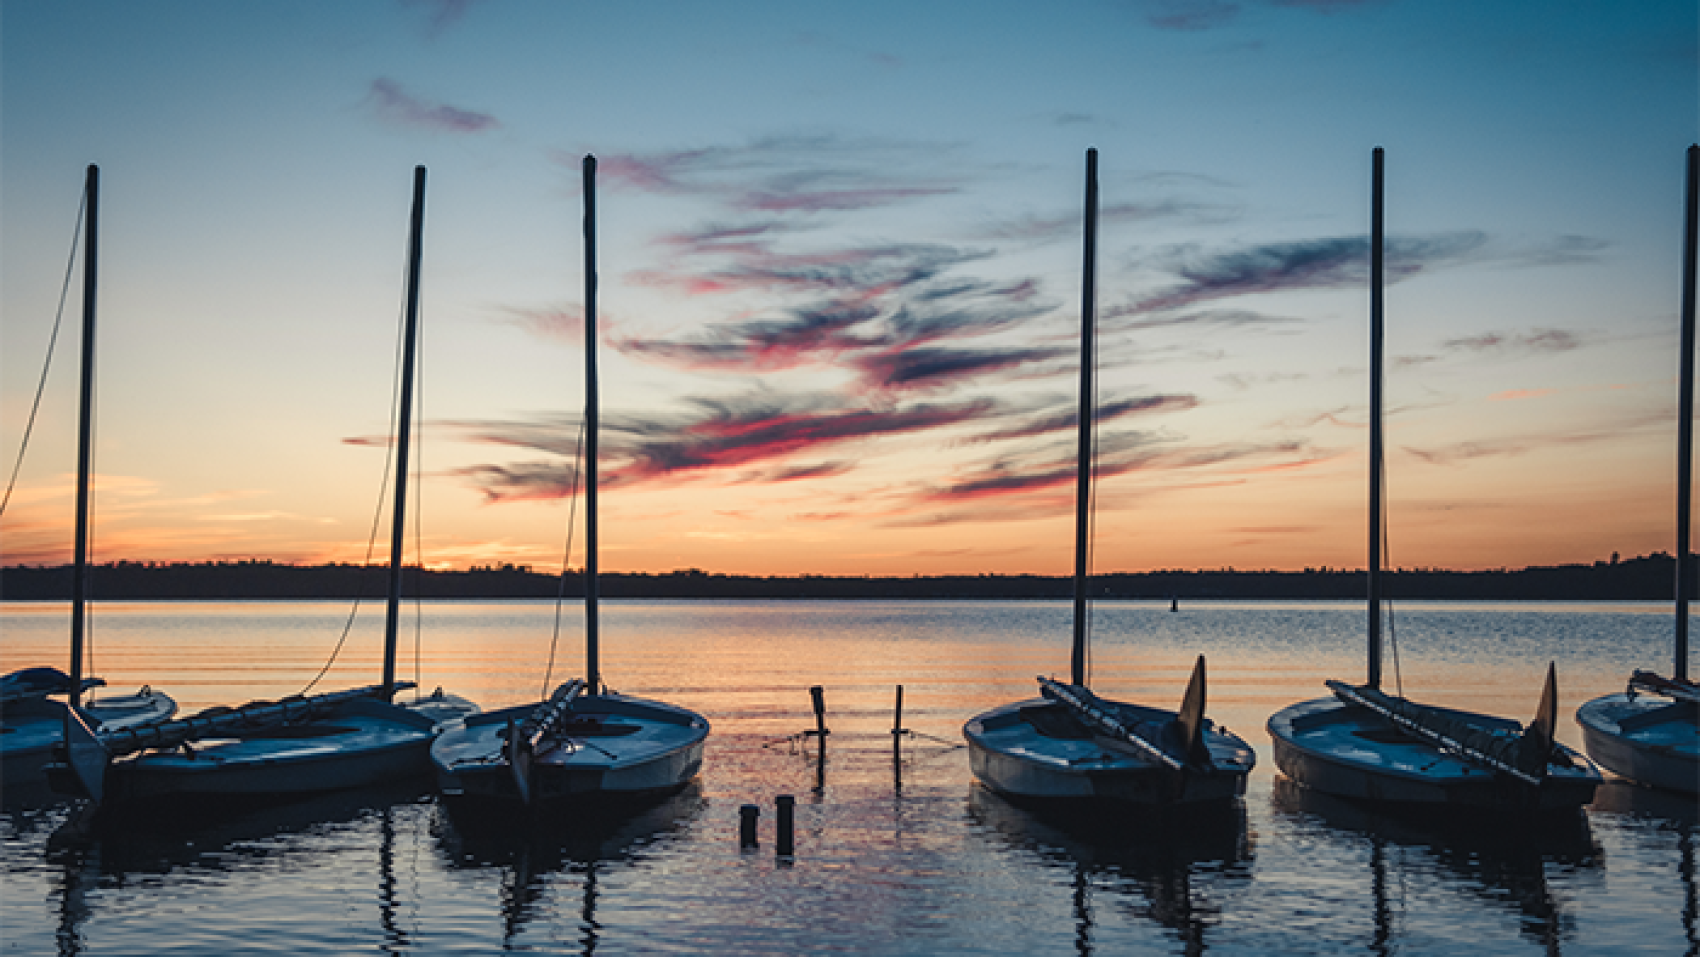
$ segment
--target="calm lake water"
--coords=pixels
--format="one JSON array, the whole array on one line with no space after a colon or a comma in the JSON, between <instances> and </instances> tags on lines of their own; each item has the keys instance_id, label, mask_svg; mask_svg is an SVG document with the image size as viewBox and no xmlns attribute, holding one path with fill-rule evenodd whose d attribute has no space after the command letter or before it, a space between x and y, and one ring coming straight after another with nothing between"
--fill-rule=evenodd
<instances>
[{"instance_id":1,"label":"calm lake water","mask_svg":"<svg viewBox=\"0 0 1700 957\"><path fill-rule=\"evenodd\" d=\"M495 831L452 816L432 798L428 782L83 836L67 826L73 806L9 785L0 817L0 953L117 955L610 953L1127 954L1700 954L1700 815L1690 800L1613 785L1582 816L1538 827L1397 818L1295 792L1275 771L1263 721L1286 703L1324 695L1323 678L1362 679L1364 609L1353 603L1304 602L1108 603L1095 606L1092 685L1112 697L1177 706L1195 654L1209 656L1210 714L1256 746L1259 762L1242 805L1191 820L1061 820L1016 808L974 785L959 730L972 713L1035 693L1033 675L1067 673L1068 608L1061 603L604 602L603 672L611 687L695 708L714 724L701 779L683 794L624 818L585 820L551 832ZM1585 699L1620 689L1634 667L1669 668L1671 612L1663 603L1409 603L1399 606L1395 624L1404 690L1424 701L1529 718L1548 660L1559 666L1561 741L1579 746L1572 712ZM329 658L351 610L337 603L101 603L93 627L95 670L120 691L147 683L172 693L184 711L300 692ZM495 708L536 698L549 684L583 672L578 610L566 610L552 675L546 675L556 611L550 602L438 602L409 613L400 672ZM68 613L62 604L0 603L0 672L42 663L64 666ZM381 606L365 605L320 691L378 680ZM775 857L772 802L780 793L797 796L796 855ZM795 736L813 726L809 686L824 686L830 735L824 752ZM739 806L761 806L760 847L739 848ZM903 685L903 737L892 736L896 686Z\"/></svg>"}]
</instances>

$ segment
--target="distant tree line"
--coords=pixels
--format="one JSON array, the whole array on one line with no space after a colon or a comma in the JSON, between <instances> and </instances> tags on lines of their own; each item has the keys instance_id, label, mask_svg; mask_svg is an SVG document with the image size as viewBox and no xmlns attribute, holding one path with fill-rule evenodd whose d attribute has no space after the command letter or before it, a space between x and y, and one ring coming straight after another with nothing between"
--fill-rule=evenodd
<instances>
[{"instance_id":1,"label":"distant tree line","mask_svg":"<svg viewBox=\"0 0 1700 957\"><path fill-rule=\"evenodd\" d=\"M602 573L599 594L609 599L1010 599L1055 600L1072 596L1072 580L1066 576L1015 575L885 576L743 576L688 569L662 573ZM96 565L88 574L90 598L110 600L230 600L382 598L388 594L388 568L350 564L298 565L259 560L192 563L115 562ZM1674 598L1675 560L1660 552L1641 557L1581 564L1478 571L1399 569L1385 573L1384 592L1391 598L1529 600L1654 600ZM1365 570L1322 568L1293 571L1219 569L1108 573L1091 577L1090 592L1096 599L1362 599L1367 588ZM581 571L561 576L509 563L458 570L405 569L402 593L408 597L458 599L582 597L584 586ZM0 600L69 600L71 591L71 566L16 566L0 568Z\"/></svg>"}]
</instances>

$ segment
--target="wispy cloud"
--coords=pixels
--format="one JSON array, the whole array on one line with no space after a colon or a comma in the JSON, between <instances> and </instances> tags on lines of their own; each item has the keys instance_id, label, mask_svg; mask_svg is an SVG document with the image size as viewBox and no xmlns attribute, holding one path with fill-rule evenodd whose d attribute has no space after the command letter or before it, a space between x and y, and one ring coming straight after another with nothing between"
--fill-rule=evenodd
<instances>
[{"instance_id":1,"label":"wispy cloud","mask_svg":"<svg viewBox=\"0 0 1700 957\"><path fill-rule=\"evenodd\" d=\"M1547 388L1541 389L1524 389L1508 390L1493 394L1488 397L1490 401L1509 401L1540 398L1556 394L1558 390Z\"/></svg>"},{"instance_id":2,"label":"wispy cloud","mask_svg":"<svg viewBox=\"0 0 1700 957\"><path fill-rule=\"evenodd\" d=\"M1603 260L1602 254L1612 245L1607 241L1599 238L1576 235L1564 235L1544 243L1514 252L1507 257L1510 264L1522 266L1568 266L1597 264Z\"/></svg>"},{"instance_id":3,"label":"wispy cloud","mask_svg":"<svg viewBox=\"0 0 1700 957\"><path fill-rule=\"evenodd\" d=\"M766 472L754 473L744 478L743 481L775 484L812 479L832 477L846 474L854 469L856 463L842 460L779 468Z\"/></svg>"},{"instance_id":4,"label":"wispy cloud","mask_svg":"<svg viewBox=\"0 0 1700 957\"><path fill-rule=\"evenodd\" d=\"M1181 280L1160 292L1114 310L1119 315L1132 315L1185 308L1199 303L1250 294L1263 294L1299 290L1359 286L1368 282L1369 246L1368 237L1342 237L1266 244L1212 253L1184 249L1170 254L1174 262L1167 268ZM1472 231L1417 238L1388 239L1383 267L1389 282L1407 278L1435 265L1459 262L1484 246L1486 235Z\"/></svg>"},{"instance_id":5,"label":"wispy cloud","mask_svg":"<svg viewBox=\"0 0 1700 957\"><path fill-rule=\"evenodd\" d=\"M761 250L739 250L736 261L707 274L655 274L653 281L685 282L698 291L758 290L769 295L814 295L817 299L791 308L788 316L717 324L694 336L677 339L624 338L615 344L624 353L698 370L757 372L827 364L860 372L855 392L934 390L991 372L1012 370L1060 356L1054 348L962 347L950 343L997 332L1042 315L1053 308L1030 279L1001 284L943 275L952 266L978 259L982 253L932 245L872 247L812 255L776 256Z\"/></svg>"},{"instance_id":6,"label":"wispy cloud","mask_svg":"<svg viewBox=\"0 0 1700 957\"><path fill-rule=\"evenodd\" d=\"M995 411L991 400L875 408L847 406L830 396L777 398L768 394L741 398L694 401L695 411L669 416L611 416L603 421L601 473L608 487L697 478L718 473L740 482L786 482L850 471L848 461L797 463L793 461L849 442L934 430L978 419ZM538 463L517 465L478 465L455 473L478 487L490 501L558 497L569 493L575 475L569 464ZM576 448L577 429L555 420L459 423L462 435L470 441L545 452L570 462Z\"/></svg>"},{"instance_id":7,"label":"wispy cloud","mask_svg":"<svg viewBox=\"0 0 1700 957\"><path fill-rule=\"evenodd\" d=\"M810 309L799 310L787 319L759 320L718 325L692 340L674 341L625 338L614 343L621 352L699 370L734 369L752 372L791 368L801 364L830 361L845 352L880 345L879 341L859 331L879 314L875 307L864 303L827 302Z\"/></svg>"},{"instance_id":8,"label":"wispy cloud","mask_svg":"<svg viewBox=\"0 0 1700 957\"><path fill-rule=\"evenodd\" d=\"M1230 214L1224 206L1170 198L1150 203L1119 203L1100 206L1099 219L1103 224L1148 222L1161 219L1188 218L1196 220L1223 220ZM1082 222L1079 210L1042 216L1031 214L991 224L979 230L977 235L990 240L1046 241L1075 238L1081 234Z\"/></svg>"},{"instance_id":9,"label":"wispy cloud","mask_svg":"<svg viewBox=\"0 0 1700 957\"><path fill-rule=\"evenodd\" d=\"M1583 343L1575 334L1565 330L1553 329L1538 329L1525 333L1511 333L1489 332L1474 336L1446 340L1442 345L1445 350L1466 353L1483 353L1497 356L1523 354L1553 354L1572 351L1580 347Z\"/></svg>"},{"instance_id":10,"label":"wispy cloud","mask_svg":"<svg viewBox=\"0 0 1700 957\"><path fill-rule=\"evenodd\" d=\"M1138 4L1144 11L1147 21L1152 25L1162 29L1186 31L1201 31L1226 25L1237 18L1242 9L1242 4L1223 0L1141 0Z\"/></svg>"},{"instance_id":11,"label":"wispy cloud","mask_svg":"<svg viewBox=\"0 0 1700 957\"><path fill-rule=\"evenodd\" d=\"M613 154L599 158L599 174L612 186L666 194L710 197L738 212L797 213L858 210L885 207L958 191L958 183L929 170L936 170L938 146L894 141L854 140L828 135L763 138L746 144L647 154ZM577 169L578 158L562 156L561 161Z\"/></svg>"},{"instance_id":12,"label":"wispy cloud","mask_svg":"<svg viewBox=\"0 0 1700 957\"><path fill-rule=\"evenodd\" d=\"M1303 320L1294 317L1274 315L1247 309L1213 309L1155 314L1125 304L1100 311L1099 316L1107 330L1141 331L1168 328L1244 328L1266 326L1284 326L1301 324Z\"/></svg>"},{"instance_id":13,"label":"wispy cloud","mask_svg":"<svg viewBox=\"0 0 1700 957\"><path fill-rule=\"evenodd\" d=\"M1230 466L1249 473L1287 470L1308 467L1334 456L1296 440L1189 447L1154 432L1126 431L1100 436L1093 472L1099 481L1140 471L1175 471ZM963 520L983 520L982 512L926 512L929 507L974 504L1013 495L1040 496L1023 502L1037 514L1065 509L1073 499L1066 492L1078 477L1071 444L1057 445L1054 456L1022 460L1007 456L978 467L949 482L928 485L914 494L914 504L924 518L902 519L903 524L947 524Z\"/></svg>"},{"instance_id":14,"label":"wispy cloud","mask_svg":"<svg viewBox=\"0 0 1700 957\"><path fill-rule=\"evenodd\" d=\"M403 89L397 82L388 78L379 78L372 82L368 98L378 115L385 120L407 126L443 132L462 133L478 133L497 128L500 124L492 115L443 104L434 104L422 100Z\"/></svg>"},{"instance_id":15,"label":"wispy cloud","mask_svg":"<svg viewBox=\"0 0 1700 957\"><path fill-rule=\"evenodd\" d=\"M730 261L697 266L688 261L675 268L632 272L627 278L637 284L680 289L700 293L752 290L773 293L836 294L850 293L878 294L932 280L951 267L990 256L989 251L964 249L935 244L902 244L872 245L786 254L775 252L767 244L748 241L732 244L708 242L683 251L694 257L712 256Z\"/></svg>"},{"instance_id":16,"label":"wispy cloud","mask_svg":"<svg viewBox=\"0 0 1700 957\"><path fill-rule=\"evenodd\" d=\"M857 357L852 364L861 371L868 387L875 390L902 391L933 390L956 386L964 381L992 373L1031 368L1034 364L1049 363L1072 354L1071 350L1045 347L968 349L964 348L909 346Z\"/></svg>"},{"instance_id":17,"label":"wispy cloud","mask_svg":"<svg viewBox=\"0 0 1700 957\"><path fill-rule=\"evenodd\" d=\"M1654 423L1663 424L1658 418L1641 421L1625 420L1616 427L1535 433L1466 441L1431 447L1402 446L1402 450L1420 461L1433 465L1460 465L1476 459L1516 456L1548 448L1586 445L1620 439L1627 433Z\"/></svg>"},{"instance_id":18,"label":"wispy cloud","mask_svg":"<svg viewBox=\"0 0 1700 957\"><path fill-rule=\"evenodd\" d=\"M1184 31L1202 31L1224 27L1234 22L1248 4L1231 0L1137 0L1137 5L1144 13L1147 22L1161 29ZM1323 14L1336 14L1353 8L1373 5L1381 0L1261 0L1264 4L1275 7L1304 9Z\"/></svg>"},{"instance_id":19,"label":"wispy cloud","mask_svg":"<svg viewBox=\"0 0 1700 957\"><path fill-rule=\"evenodd\" d=\"M1428 464L1441 465L1452 465L1479 458L1522 454L1528 450L1528 443L1514 439L1489 441L1467 441L1429 448L1406 446L1402 447L1406 453Z\"/></svg>"},{"instance_id":20,"label":"wispy cloud","mask_svg":"<svg viewBox=\"0 0 1700 957\"><path fill-rule=\"evenodd\" d=\"M425 10L427 18L426 30L429 37L439 35L462 18L471 7L482 0L402 0L403 6Z\"/></svg>"},{"instance_id":21,"label":"wispy cloud","mask_svg":"<svg viewBox=\"0 0 1700 957\"><path fill-rule=\"evenodd\" d=\"M916 405L889 409L845 407L826 399L815 409L794 401L780 402L768 396L742 400L697 400L701 412L694 420L667 428L644 427L629 434L628 463L615 472L632 480L647 480L782 459L850 441L931 430L974 420L992 410L991 400Z\"/></svg>"},{"instance_id":22,"label":"wispy cloud","mask_svg":"<svg viewBox=\"0 0 1700 957\"><path fill-rule=\"evenodd\" d=\"M1384 0L1268 0L1272 6L1307 9L1323 14L1336 13L1355 8L1376 5Z\"/></svg>"},{"instance_id":23,"label":"wispy cloud","mask_svg":"<svg viewBox=\"0 0 1700 957\"><path fill-rule=\"evenodd\" d=\"M556 463L524 463L513 465L485 464L465 467L455 470L455 475L482 491L487 502L514 502L559 499L572 494L579 486L578 475L572 465Z\"/></svg>"},{"instance_id":24,"label":"wispy cloud","mask_svg":"<svg viewBox=\"0 0 1700 957\"><path fill-rule=\"evenodd\" d=\"M584 310L581 304L567 306L527 308L519 307L505 307L504 311L513 324L542 338L559 340L576 345L582 345L584 334Z\"/></svg>"},{"instance_id":25,"label":"wispy cloud","mask_svg":"<svg viewBox=\"0 0 1700 957\"><path fill-rule=\"evenodd\" d=\"M1199 401L1196 396L1188 394L1155 394L1126 399L1100 405L1094 410L1093 421L1101 425L1133 415L1187 411L1198 407ZM1040 413L1007 427L977 435L971 440L975 442L987 442L1036 437L1075 430L1079 421L1078 411L1071 406L1068 410Z\"/></svg>"}]
</instances>

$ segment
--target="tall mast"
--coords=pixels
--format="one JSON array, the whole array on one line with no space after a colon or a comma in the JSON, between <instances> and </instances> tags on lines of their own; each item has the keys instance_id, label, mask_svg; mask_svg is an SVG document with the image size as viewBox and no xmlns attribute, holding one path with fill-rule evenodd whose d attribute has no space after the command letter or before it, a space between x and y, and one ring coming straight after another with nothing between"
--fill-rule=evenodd
<instances>
[{"instance_id":1,"label":"tall mast","mask_svg":"<svg viewBox=\"0 0 1700 957\"><path fill-rule=\"evenodd\" d=\"M412 417L412 406L422 248L422 239L426 170L425 166L416 166L414 175L402 367L401 393L398 412L396 489L394 501L388 602L387 606L382 687L386 699L393 696L394 688L403 558L404 526Z\"/></svg>"},{"instance_id":2,"label":"tall mast","mask_svg":"<svg viewBox=\"0 0 1700 957\"><path fill-rule=\"evenodd\" d=\"M592 694L600 690L598 610L599 588L598 537L598 500L597 496L599 411L597 377L597 327L596 298L597 294L595 210L595 177L597 162L594 155L586 155L583 160L584 234L586 400L585 404L586 456L585 480L587 517L587 550L585 574L586 650L586 682Z\"/></svg>"},{"instance_id":3,"label":"tall mast","mask_svg":"<svg viewBox=\"0 0 1700 957\"><path fill-rule=\"evenodd\" d=\"M1377 147L1373 150L1370 302L1371 323L1370 420L1368 624L1367 687L1379 689L1381 682L1381 608L1382 574L1381 562L1383 439L1383 360L1384 338L1383 300L1384 235L1384 149Z\"/></svg>"},{"instance_id":4,"label":"tall mast","mask_svg":"<svg viewBox=\"0 0 1700 957\"><path fill-rule=\"evenodd\" d=\"M1074 594L1073 601L1073 635L1071 659L1071 682L1076 685L1085 686L1087 588L1092 457L1092 423L1094 411L1093 374L1094 357L1096 229L1097 225L1097 149L1089 148L1086 154L1086 169L1081 328L1080 393L1078 408Z\"/></svg>"},{"instance_id":5,"label":"tall mast","mask_svg":"<svg viewBox=\"0 0 1700 957\"><path fill-rule=\"evenodd\" d=\"M1688 611L1694 588L1694 568L1690 553L1690 541L1696 317L1696 270L1697 242L1700 232L1700 145L1691 145L1687 151L1686 200L1681 311L1681 343L1678 428L1678 486L1676 606L1673 677L1681 682L1687 680L1688 650Z\"/></svg>"},{"instance_id":6,"label":"tall mast","mask_svg":"<svg viewBox=\"0 0 1700 957\"><path fill-rule=\"evenodd\" d=\"M71 681L70 704L80 705L86 604L92 446L93 397L95 354L99 180L99 167L91 163L86 170L83 311L81 371L71 621L70 677Z\"/></svg>"}]
</instances>

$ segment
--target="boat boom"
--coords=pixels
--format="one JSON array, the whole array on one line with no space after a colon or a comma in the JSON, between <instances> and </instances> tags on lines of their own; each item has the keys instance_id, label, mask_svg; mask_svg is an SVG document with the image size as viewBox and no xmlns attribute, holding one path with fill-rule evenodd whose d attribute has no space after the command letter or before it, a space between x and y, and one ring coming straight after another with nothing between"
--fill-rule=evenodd
<instances>
[{"instance_id":1,"label":"boat boom","mask_svg":"<svg viewBox=\"0 0 1700 957\"><path fill-rule=\"evenodd\" d=\"M384 685L375 685L359 688L310 696L255 702L233 709L217 709L184 718L99 733L99 741L108 754L115 757L147 750L171 748L193 741L242 731L280 725L317 715L342 702L367 697L387 700ZM393 685L399 689L412 688L414 683L402 681Z\"/></svg>"},{"instance_id":2,"label":"boat boom","mask_svg":"<svg viewBox=\"0 0 1700 957\"><path fill-rule=\"evenodd\" d=\"M1096 728L1112 738L1131 745L1149 759L1176 771L1185 770L1184 764L1155 744L1136 734L1106 710L1096 697L1085 689L1066 685L1040 675L1038 679L1043 696L1065 704Z\"/></svg>"},{"instance_id":3,"label":"boat boom","mask_svg":"<svg viewBox=\"0 0 1700 957\"><path fill-rule=\"evenodd\" d=\"M1688 682L1666 678L1656 673L1638 669L1632 676L1628 689L1630 693L1649 693L1661 695L1682 701L1700 703L1700 687Z\"/></svg>"},{"instance_id":4,"label":"boat boom","mask_svg":"<svg viewBox=\"0 0 1700 957\"><path fill-rule=\"evenodd\" d=\"M548 700L531 712L520 727L520 733L528 747L535 752L542 742L571 711L572 702L586 690L587 684L584 679L573 679L558 687Z\"/></svg>"},{"instance_id":5,"label":"boat boom","mask_svg":"<svg viewBox=\"0 0 1700 957\"><path fill-rule=\"evenodd\" d=\"M1384 716L1409 733L1432 743L1444 750L1464 759L1510 775L1537 788L1542 784L1544 774L1533 774L1518 767L1513 763L1490 753L1482 748L1460 740L1460 736L1436 728L1412 711L1398 707L1394 699L1374 689L1359 688L1337 680L1330 680L1325 683L1342 700ZM1521 741L1511 740L1506 744L1514 748Z\"/></svg>"}]
</instances>

